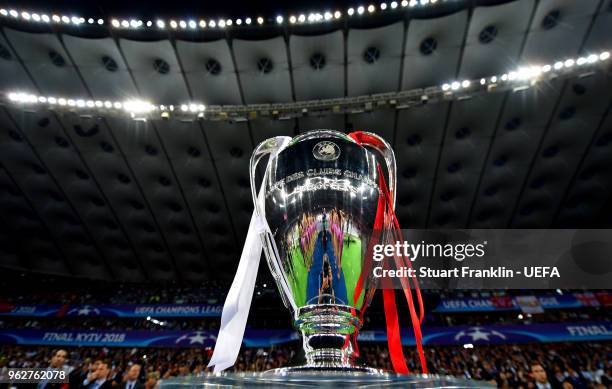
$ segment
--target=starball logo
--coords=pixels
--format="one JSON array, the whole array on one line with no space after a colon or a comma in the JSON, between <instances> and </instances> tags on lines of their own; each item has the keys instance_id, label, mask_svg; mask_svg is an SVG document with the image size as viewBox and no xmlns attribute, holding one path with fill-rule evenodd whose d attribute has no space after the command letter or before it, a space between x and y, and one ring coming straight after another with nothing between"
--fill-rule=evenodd
<instances>
[{"instance_id":1,"label":"starball logo","mask_svg":"<svg viewBox=\"0 0 612 389\"><path fill-rule=\"evenodd\" d=\"M321 141L314 146L313 151L313 156L317 159L323 161L333 161L337 159L340 155L340 150L338 146L334 143L330 141Z\"/></svg>"}]
</instances>

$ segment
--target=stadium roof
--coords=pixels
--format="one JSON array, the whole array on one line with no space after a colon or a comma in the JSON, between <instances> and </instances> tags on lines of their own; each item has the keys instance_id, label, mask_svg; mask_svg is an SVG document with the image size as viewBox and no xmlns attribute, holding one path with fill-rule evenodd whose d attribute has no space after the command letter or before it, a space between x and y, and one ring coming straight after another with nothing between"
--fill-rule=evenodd
<instances>
[{"instance_id":1,"label":"stadium roof","mask_svg":"<svg viewBox=\"0 0 612 389\"><path fill-rule=\"evenodd\" d=\"M441 1L430 6L402 7L357 11L318 20L291 23L289 14L280 22L272 17L223 28L199 25L172 28L168 19L160 29L156 21L124 27L121 20L65 21L34 22L32 11L5 9L0 18L0 90L4 96L0 109L0 266L87 277L138 281L172 279L195 280L233 276L252 211L247 166L252 147L265 138L318 128L363 129L379 133L394 144L399 172L397 213L404 228L536 228L610 225L612 182L612 86L606 52L612 45L612 2L608 0L519 0L486 2ZM551 63L566 75L539 78L539 73L519 87L497 83L521 66L538 66ZM153 113L107 109L105 103L139 99L156 104ZM401 105L401 92L407 91L421 103ZM317 99L328 99L316 114L307 108ZM50 105L49 97L72 103ZM590 55L604 65L588 66Z\"/></svg>"}]
</instances>

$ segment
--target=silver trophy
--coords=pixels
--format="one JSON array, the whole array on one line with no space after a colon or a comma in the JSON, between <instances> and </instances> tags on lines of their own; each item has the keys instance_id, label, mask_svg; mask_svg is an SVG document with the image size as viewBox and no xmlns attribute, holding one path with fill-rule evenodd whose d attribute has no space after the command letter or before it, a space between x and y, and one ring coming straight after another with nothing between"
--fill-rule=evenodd
<instances>
[{"instance_id":1,"label":"silver trophy","mask_svg":"<svg viewBox=\"0 0 612 389\"><path fill-rule=\"evenodd\" d=\"M378 164L382 163L391 196L394 203L396 172L394 153L388 143L375 134L365 133L370 141L357 142L345 133L328 130L316 130L293 137L278 137L265 140L256 147L250 160L250 179L255 210L268 224L262 236L265 256L286 307L292 310L295 327L302 333L306 362L304 366L279 369L283 372L322 370L360 372L376 374L380 371L356 364L355 334L361 326L360 316L371 300L376 287L376 279L368 268L366 250L373 234L380 192ZM258 165L265 157L269 157L266 168L258 170ZM256 185L256 176L263 177L262 185ZM278 145L286 143L279 151Z\"/></svg>"}]
</instances>

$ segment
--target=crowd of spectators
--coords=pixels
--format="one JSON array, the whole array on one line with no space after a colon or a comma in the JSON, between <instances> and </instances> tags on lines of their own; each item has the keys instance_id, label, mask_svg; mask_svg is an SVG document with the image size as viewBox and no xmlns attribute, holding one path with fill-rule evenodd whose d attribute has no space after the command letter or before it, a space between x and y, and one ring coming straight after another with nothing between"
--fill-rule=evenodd
<instances>
[{"instance_id":1,"label":"crowd of spectators","mask_svg":"<svg viewBox=\"0 0 612 389\"><path fill-rule=\"evenodd\" d=\"M213 280L195 284L185 285L170 282L162 285L127 283L110 283L102 281L72 279L68 282L70 289L66 289L66 283L62 279L49 276L40 280L32 274L25 275L18 274L15 279L0 279L0 302L16 304L155 304L187 304L204 303L215 304L223 302L230 285L227 281Z\"/></svg>"},{"instance_id":2,"label":"crowd of spectators","mask_svg":"<svg viewBox=\"0 0 612 389\"><path fill-rule=\"evenodd\" d=\"M472 349L447 346L432 346L425 348L429 372L489 382L501 388L527 388L599 389L612 387L612 343L557 343L550 344L494 345L476 347ZM106 364L99 374L91 376L89 382L102 376L110 383L106 386L121 389L135 374L130 367L137 365L136 380L146 389L152 389L159 379L175 377L202 377L211 370L207 366L212 350L207 348L172 349L152 348L143 349L113 348L92 348L52 349L44 347L3 346L0 350L0 370L10 367L45 367L58 364L58 357L65 369L71 371L70 389L79 389L92 371L99 371L101 362ZM235 366L228 371L243 372L256 372L302 363L301 344L294 343L268 349L242 348ZM368 343L361 346L360 361L370 366L390 371L392 370L386 344ZM409 368L415 373L421 373L416 352L411 348L405 348Z\"/></svg>"}]
</instances>

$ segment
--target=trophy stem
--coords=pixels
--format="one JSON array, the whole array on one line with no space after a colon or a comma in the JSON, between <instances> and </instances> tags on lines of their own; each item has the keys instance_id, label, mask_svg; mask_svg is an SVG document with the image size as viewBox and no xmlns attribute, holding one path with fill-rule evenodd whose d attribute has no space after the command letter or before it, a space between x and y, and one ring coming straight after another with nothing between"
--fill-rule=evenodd
<instances>
[{"instance_id":1,"label":"trophy stem","mask_svg":"<svg viewBox=\"0 0 612 389\"><path fill-rule=\"evenodd\" d=\"M307 366L331 368L349 368L355 366L356 354L354 349L352 336L359 328L358 311L348 306L331 304L306 305L299 309L296 325L302 334Z\"/></svg>"},{"instance_id":2,"label":"trophy stem","mask_svg":"<svg viewBox=\"0 0 612 389\"><path fill-rule=\"evenodd\" d=\"M353 336L360 327L358 310L349 306L332 304L305 305L299 309L295 324L302 334L306 361L306 365L288 368L293 371L318 370L368 372L375 373L376 369L371 369L356 365L357 355Z\"/></svg>"}]
</instances>

